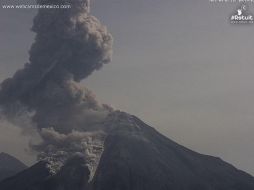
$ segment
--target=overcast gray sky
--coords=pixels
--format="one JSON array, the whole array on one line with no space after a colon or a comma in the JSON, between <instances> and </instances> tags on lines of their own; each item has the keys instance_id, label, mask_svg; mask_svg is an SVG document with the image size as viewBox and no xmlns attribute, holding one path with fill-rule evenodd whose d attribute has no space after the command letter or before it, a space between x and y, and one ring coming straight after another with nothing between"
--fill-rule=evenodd
<instances>
[{"instance_id":1,"label":"overcast gray sky","mask_svg":"<svg viewBox=\"0 0 254 190\"><path fill-rule=\"evenodd\" d=\"M96 72L82 83L95 93L100 101L110 104L117 109L136 115L165 135L181 144L201 153L218 156L244 170L254 174L254 90L253 83L254 77L253 26L230 25L228 21L230 14L236 10L237 4L233 3L211 3L207 0L107 0L94 0L92 12L106 25L113 35L114 39L114 50L113 61L101 70ZM29 47L33 41L34 34L29 31L36 10L6 10L0 9L0 80L10 76L27 61ZM0 126L0 151L8 152L28 163L32 163L32 157L23 151L28 141L27 137L20 137L18 129L3 122ZM254 4L250 4L250 11L254 12Z\"/></svg>"}]
</instances>

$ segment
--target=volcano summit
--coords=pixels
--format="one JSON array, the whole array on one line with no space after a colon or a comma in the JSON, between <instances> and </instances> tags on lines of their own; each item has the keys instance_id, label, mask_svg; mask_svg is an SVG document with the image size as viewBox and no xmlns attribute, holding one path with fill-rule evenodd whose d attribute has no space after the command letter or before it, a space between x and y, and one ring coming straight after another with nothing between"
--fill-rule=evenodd
<instances>
[{"instance_id":1,"label":"volcano summit","mask_svg":"<svg viewBox=\"0 0 254 190\"><path fill-rule=\"evenodd\" d=\"M49 167L50 163L43 161L20 173L19 174L0 183L0 190L76 190L174 190L254 190L254 178L248 174L239 170L218 158L197 153L186 148L176 143L165 137L136 117L122 112L117 111L110 114L101 127L105 128L108 132L103 145L103 152L94 175L92 179L86 159L83 154L77 154L70 158L61 168L57 173L52 174Z\"/></svg>"}]
</instances>

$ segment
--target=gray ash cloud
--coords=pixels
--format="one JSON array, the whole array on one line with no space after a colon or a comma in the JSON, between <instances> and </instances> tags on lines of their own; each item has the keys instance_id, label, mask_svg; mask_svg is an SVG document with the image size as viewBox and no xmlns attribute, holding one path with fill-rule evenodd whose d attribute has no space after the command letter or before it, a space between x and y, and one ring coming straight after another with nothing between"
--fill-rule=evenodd
<instances>
[{"instance_id":1,"label":"gray ash cloud","mask_svg":"<svg viewBox=\"0 0 254 190\"><path fill-rule=\"evenodd\" d=\"M0 94L0 104L1 114L10 121L19 121L15 118L25 115L31 119L31 123L38 131L41 135L43 141L41 146L37 146L37 151L44 153L43 151L48 150L48 146L52 146L56 148L61 147L58 143L65 142L66 139L73 142L73 147L80 141L80 137L75 133L92 130L113 110L108 106L99 104L92 93L88 90L80 87L78 83L103 66L111 61L112 51L112 36L102 24L95 17L90 15L89 8L90 0L38 0L37 3L71 4L72 9L40 9L34 20L32 30L37 34L29 52L30 57L28 62L10 78L6 79L1 83ZM52 137L62 137L63 141L53 141ZM71 135L76 134L77 138L66 138ZM51 131L54 135L49 138L46 137ZM75 149L76 153L80 151ZM50 138L51 142L47 142ZM45 129L48 129L47 133Z\"/></svg>"}]
</instances>

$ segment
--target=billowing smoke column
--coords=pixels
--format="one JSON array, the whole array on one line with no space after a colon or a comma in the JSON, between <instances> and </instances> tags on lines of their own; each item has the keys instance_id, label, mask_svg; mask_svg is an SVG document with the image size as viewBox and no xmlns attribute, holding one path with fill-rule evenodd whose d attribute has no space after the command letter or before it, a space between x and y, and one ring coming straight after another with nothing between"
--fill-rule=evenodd
<instances>
[{"instance_id":1,"label":"billowing smoke column","mask_svg":"<svg viewBox=\"0 0 254 190\"><path fill-rule=\"evenodd\" d=\"M111 61L112 47L112 38L104 26L94 17L89 14L89 0L38 0L38 4L71 4L71 9L40 9L37 15L34 19L34 23L32 29L36 34L35 41L31 47L29 62L25 64L24 68L16 72L13 77L2 82L0 92L0 100L1 112L5 117L11 121L23 114L30 116L32 124L37 127L43 141L39 146L32 146L40 152L39 157L51 157L54 159L66 154L72 154L82 151L91 137L88 131L94 131L96 127L107 115L112 110L108 106L99 104L95 99L92 93L86 89L80 88L77 83L88 76L94 71L99 69L105 64ZM91 136L102 136L97 134Z\"/></svg>"}]
</instances>

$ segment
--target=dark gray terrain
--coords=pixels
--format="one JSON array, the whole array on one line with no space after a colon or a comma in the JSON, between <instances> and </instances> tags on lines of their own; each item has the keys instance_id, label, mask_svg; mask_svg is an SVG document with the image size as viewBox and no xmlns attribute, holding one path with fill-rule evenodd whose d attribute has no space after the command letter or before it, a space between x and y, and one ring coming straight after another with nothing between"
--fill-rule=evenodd
<instances>
[{"instance_id":1,"label":"dark gray terrain","mask_svg":"<svg viewBox=\"0 0 254 190\"><path fill-rule=\"evenodd\" d=\"M0 181L2 181L4 179L14 175L18 173L27 168L27 166L17 159L10 155L2 152L1 154L0 152Z\"/></svg>"},{"instance_id":2,"label":"dark gray terrain","mask_svg":"<svg viewBox=\"0 0 254 190\"><path fill-rule=\"evenodd\" d=\"M91 181L88 180L90 173L85 160L81 157L75 156L66 163L57 174L50 174L49 170L46 162L41 162L11 178L3 181L0 185L0 190L100 190L254 190L254 178L248 174L223 161L219 158L200 154L190 150L172 141L159 133L136 117L122 112L115 112L109 116L107 120L104 124L104 128L109 132L104 144L104 151L101 157L96 173Z\"/></svg>"}]
</instances>

